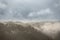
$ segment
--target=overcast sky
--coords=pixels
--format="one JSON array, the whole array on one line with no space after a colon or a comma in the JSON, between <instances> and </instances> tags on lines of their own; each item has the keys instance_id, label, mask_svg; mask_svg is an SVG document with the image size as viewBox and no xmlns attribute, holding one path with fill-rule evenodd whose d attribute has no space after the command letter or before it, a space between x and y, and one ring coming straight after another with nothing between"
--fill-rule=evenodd
<instances>
[{"instance_id":1,"label":"overcast sky","mask_svg":"<svg viewBox=\"0 0 60 40\"><path fill-rule=\"evenodd\" d=\"M60 0L0 0L0 19L11 19L24 20L24 19L27 20L56 20L54 19L60 20Z\"/></svg>"}]
</instances>

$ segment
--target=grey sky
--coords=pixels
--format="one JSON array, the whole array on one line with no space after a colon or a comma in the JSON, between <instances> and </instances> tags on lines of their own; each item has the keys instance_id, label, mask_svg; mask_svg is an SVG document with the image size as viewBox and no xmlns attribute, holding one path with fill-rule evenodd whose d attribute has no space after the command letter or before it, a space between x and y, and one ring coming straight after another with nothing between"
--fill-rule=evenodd
<instances>
[{"instance_id":1,"label":"grey sky","mask_svg":"<svg viewBox=\"0 0 60 40\"><path fill-rule=\"evenodd\" d=\"M56 20L54 19L60 20L60 16L59 18L60 14L60 0L0 0L0 19L17 19L22 20L20 19L25 20L23 19L30 20L36 20L34 19L41 20L49 20L47 19Z\"/></svg>"}]
</instances>

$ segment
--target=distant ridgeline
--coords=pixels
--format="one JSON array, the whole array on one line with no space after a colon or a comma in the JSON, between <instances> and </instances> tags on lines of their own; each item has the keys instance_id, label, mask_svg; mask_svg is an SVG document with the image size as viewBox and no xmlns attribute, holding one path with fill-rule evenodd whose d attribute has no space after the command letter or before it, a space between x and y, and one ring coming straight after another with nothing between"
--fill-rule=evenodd
<instances>
[{"instance_id":1,"label":"distant ridgeline","mask_svg":"<svg viewBox=\"0 0 60 40\"><path fill-rule=\"evenodd\" d=\"M15 22L9 21L11 22L0 22L0 40L60 40L60 22L26 22L28 23L20 22Z\"/></svg>"}]
</instances>

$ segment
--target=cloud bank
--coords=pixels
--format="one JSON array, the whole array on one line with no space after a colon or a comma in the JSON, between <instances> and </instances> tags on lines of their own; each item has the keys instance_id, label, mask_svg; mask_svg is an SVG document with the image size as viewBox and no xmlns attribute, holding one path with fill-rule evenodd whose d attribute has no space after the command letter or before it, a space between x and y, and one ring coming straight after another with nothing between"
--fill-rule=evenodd
<instances>
[{"instance_id":1,"label":"cloud bank","mask_svg":"<svg viewBox=\"0 0 60 40\"><path fill-rule=\"evenodd\" d=\"M25 19L28 20L36 20L34 19L40 20L38 19L43 20L43 19L46 20L51 19L52 20L56 20L54 19L60 20L60 16L59 18L60 14L60 10L59 12L60 8L60 0L0 0L0 19L12 19L25 20Z\"/></svg>"}]
</instances>

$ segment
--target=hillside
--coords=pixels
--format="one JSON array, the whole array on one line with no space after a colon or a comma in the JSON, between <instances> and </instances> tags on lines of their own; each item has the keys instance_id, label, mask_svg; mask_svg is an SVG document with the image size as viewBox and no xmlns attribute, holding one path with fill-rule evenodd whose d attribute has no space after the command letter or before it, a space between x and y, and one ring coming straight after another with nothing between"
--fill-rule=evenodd
<instances>
[{"instance_id":1,"label":"hillside","mask_svg":"<svg viewBox=\"0 0 60 40\"><path fill-rule=\"evenodd\" d=\"M26 22L28 23L21 22L17 22L10 21L6 22L0 22L0 40L60 40L60 34L59 36L60 30L60 22Z\"/></svg>"}]
</instances>

